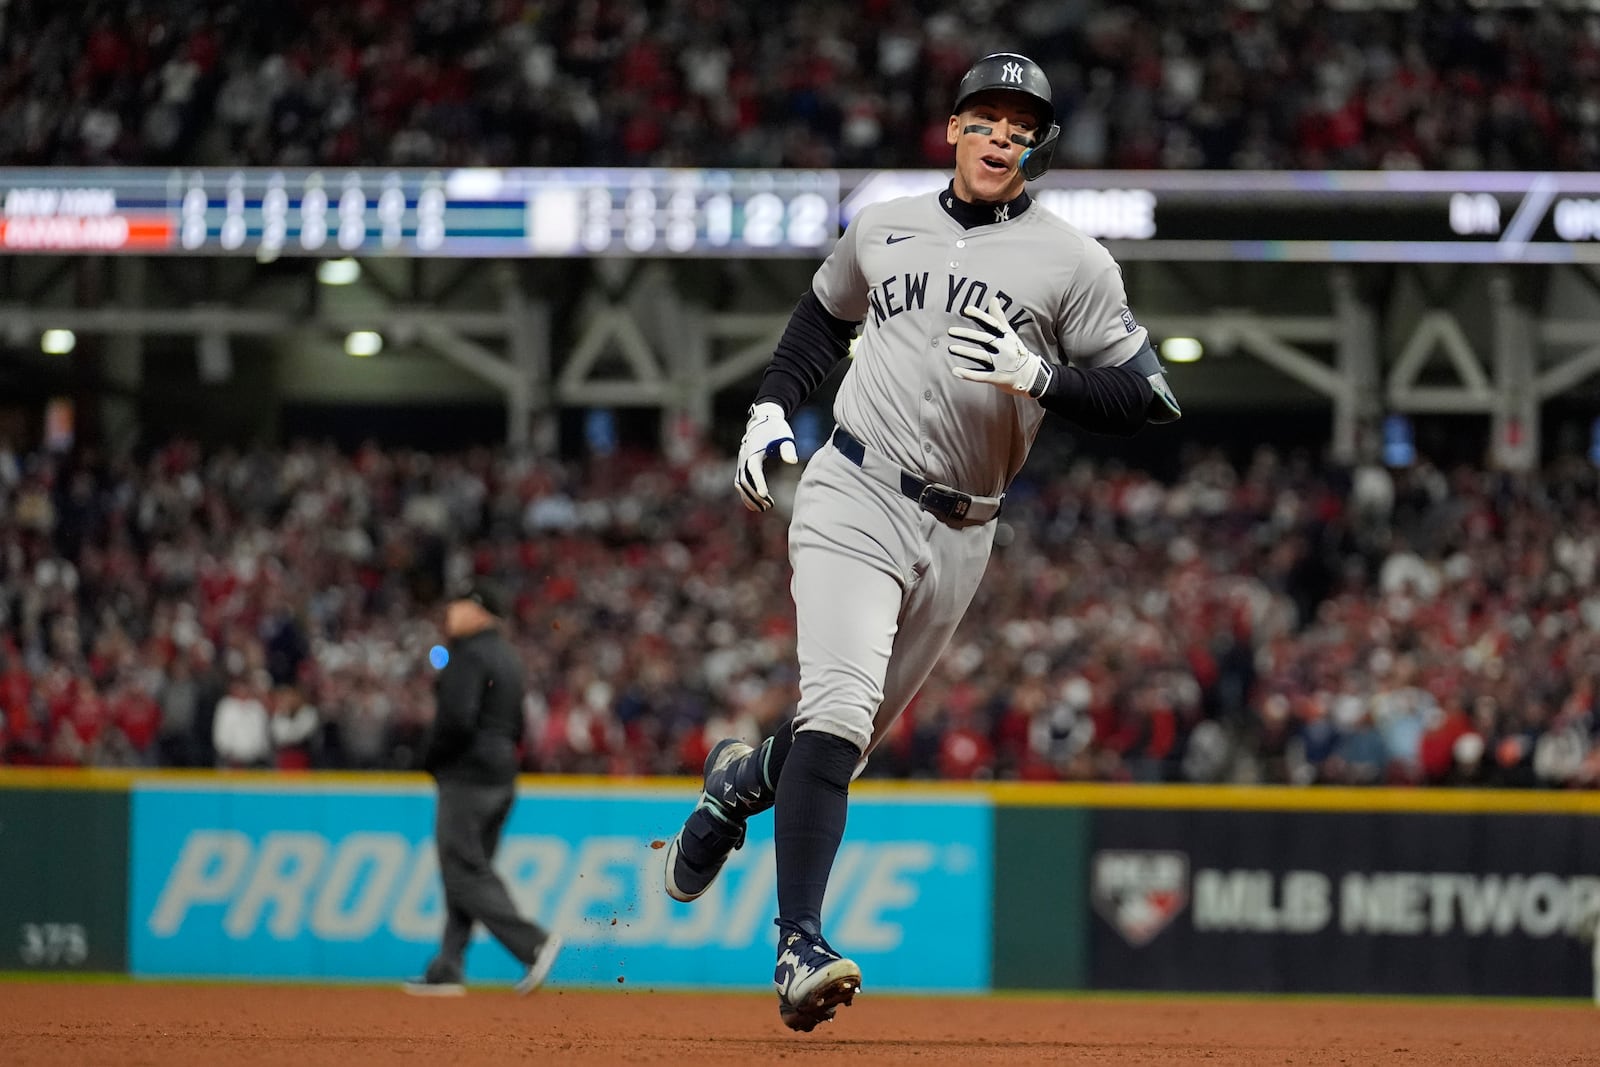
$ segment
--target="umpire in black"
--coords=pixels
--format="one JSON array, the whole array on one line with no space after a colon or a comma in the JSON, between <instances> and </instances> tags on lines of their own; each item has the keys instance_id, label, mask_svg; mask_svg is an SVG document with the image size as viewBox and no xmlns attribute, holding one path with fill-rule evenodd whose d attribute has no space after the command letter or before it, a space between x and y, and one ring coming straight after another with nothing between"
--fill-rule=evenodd
<instances>
[{"instance_id":1,"label":"umpire in black","mask_svg":"<svg viewBox=\"0 0 1600 1067\"><path fill-rule=\"evenodd\" d=\"M464 957L475 923L481 923L527 969L516 984L517 993L528 993L542 985L561 947L561 938L522 917L492 864L505 823L515 801L518 748L524 732L522 669L502 629L507 603L500 587L480 578L447 601L444 624L449 658L435 679L436 714L424 756L424 768L435 778L438 792L435 835L447 915L441 946L421 979L407 984L407 991L425 995L464 994Z\"/></svg>"}]
</instances>

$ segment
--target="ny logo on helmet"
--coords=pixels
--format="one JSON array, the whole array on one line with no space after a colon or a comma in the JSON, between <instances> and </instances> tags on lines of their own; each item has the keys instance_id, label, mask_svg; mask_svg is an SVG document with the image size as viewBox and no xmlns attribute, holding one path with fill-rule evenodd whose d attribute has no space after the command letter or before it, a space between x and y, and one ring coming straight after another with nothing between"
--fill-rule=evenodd
<instances>
[{"instance_id":1,"label":"ny logo on helmet","mask_svg":"<svg viewBox=\"0 0 1600 1067\"><path fill-rule=\"evenodd\" d=\"M1007 62L1002 69L1002 81L1021 84L1022 80L1023 69L1020 64L1013 62Z\"/></svg>"}]
</instances>

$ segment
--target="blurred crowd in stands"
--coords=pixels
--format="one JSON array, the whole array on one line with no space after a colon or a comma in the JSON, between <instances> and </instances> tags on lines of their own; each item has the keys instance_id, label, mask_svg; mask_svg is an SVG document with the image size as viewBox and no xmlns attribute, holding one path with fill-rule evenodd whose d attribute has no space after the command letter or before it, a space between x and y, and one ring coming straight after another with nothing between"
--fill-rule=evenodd
<instances>
[{"instance_id":1,"label":"blurred crowd in stands","mask_svg":"<svg viewBox=\"0 0 1600 1067\"><path fill-rule=\"evenodd\" d=\"M725 735L757 739L792 712L796 696L794 628L782 518L746 514L730 491L727 458L707 452L672 459L624 454L557 463L488 450L445 455L298 445L283 451L207 454L178 442L136 463L0 453L0 760L15 765L414 768L428 726L442 590L472 573L495 574L516 593L511 631L531 679L524 764L530 772L696 773L709 744ZM1595 467L1576 460L1530 475L1367 465L1345 470L1263 448L1242 466L1192 446L1169 482L1103 459L1028 466L1008 498L989 575L942 665L872 759L868 774L916 777L1230 782L1482 784L1566 788L1600 784L1596 682L1600 675L1600 510Z\"/></svg>"},{"instance_id":2,"label":"blurred crowd in stands","mask_svg":"<svg viewBox=\"0 0 1600 1067\"><path fill-rule=\"evenodd\" d=\"M361 0L333 4L294 0L90 0L73 4L3 0L0 11L0 153L9 164L414 165L671 165L837 167L947 166L944 130L956 80L973 58L992 50L1027 51L1050 75L1064 132L1058 166L1126 168L1259 168L1594 169L1600 162L1600 20L1592 4L1273 0L776 0L758 5L737 0Z\"/></svg>"}]
</instances>

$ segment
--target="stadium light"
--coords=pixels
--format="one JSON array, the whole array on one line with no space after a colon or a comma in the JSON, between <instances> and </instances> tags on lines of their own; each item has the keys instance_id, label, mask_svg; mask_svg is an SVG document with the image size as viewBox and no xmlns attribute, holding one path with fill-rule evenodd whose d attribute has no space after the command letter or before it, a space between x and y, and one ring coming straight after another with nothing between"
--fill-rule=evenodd
<instances>
[{"instance_id":1,"label":"stadium light","mask_svg":"<svg viewBox=\"0 0 1600 1067\"><path fill-rule=\"evenodd\" d=\"M383 340L381 335L374 331L355 331L348 334L345 340L344 347L347 354L353 357L370 357L379 353L383 347Z\"/></svg>"},{"instance_id":2,"label":"stadium light","mask_svg":"<svg viewBox=\"0 0 1600 1067\"><path fill-rule=\"evenodd\" d=\"M43 353L53 355L65 355L71 353L76 347L76 337L73 331L66 329L48 329L43 332L40 339L40 346Z\"/></svg>"},{"instance_id":3,"label":"stadium light","mask_svg":"<svg viewBox=\"0 0 1600 1067\"><path fill-rule=\"evenodd\" d=\"M1203 354L1203 346L1198 339L1191 337L1169 337L1162 341L1160 347L1160 358L1173 363L1191 363L1199 360Z\"/></svg>"},{"instance_id":4,"label":"stadium light","mask_svg":"<svg viewBox=\"0 0 1600 1067\"><path fill-rule=\"evenodd\" d=\"M353 284L361 277L361 267L358 261L352 258L344 258L323 260L319 263L316 274L318 280L321 284L331 286L341 286Z\"/></svg>"}]
</instances>

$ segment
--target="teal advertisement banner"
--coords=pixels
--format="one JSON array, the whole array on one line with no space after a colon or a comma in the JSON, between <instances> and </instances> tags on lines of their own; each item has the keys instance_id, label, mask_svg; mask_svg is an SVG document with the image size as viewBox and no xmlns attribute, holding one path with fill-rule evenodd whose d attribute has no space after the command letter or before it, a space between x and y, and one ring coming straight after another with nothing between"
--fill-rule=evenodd
<instances>
[{"instance_id":1,"label":"teal advertisement banner","mask_svg":"<svg viewBox=\"0 0 1600 1067\"><path fill-rule=\"evenodd\" d=\"M431 833L434 795L423 786L194 787L165 782L135 786L132 797L128 938L130 971L140 976L218 976L395 980L419 973L433 951L443 923L443 903ZM672 793L525 789L511 817L495 864L525 914L564 933L568 943L551 977L556 984L768 988L774 963L776 888L770 816L753 819L748 840L707 895L692 904L675 903L663 892L661 843L675 833L695 798ZM980 990L989 987L993 811L986 800L900 794L853 797L846 839L838 856L824 916L830 942L861 964L867 985L880 990ZM468 981L507 982L519 975L514 959L480 932L468 959Z\"/></svg>"}]
</instances>

